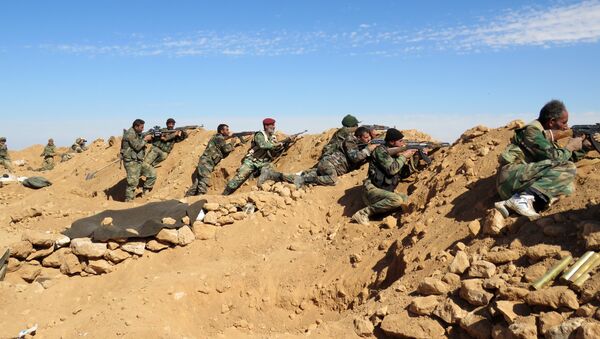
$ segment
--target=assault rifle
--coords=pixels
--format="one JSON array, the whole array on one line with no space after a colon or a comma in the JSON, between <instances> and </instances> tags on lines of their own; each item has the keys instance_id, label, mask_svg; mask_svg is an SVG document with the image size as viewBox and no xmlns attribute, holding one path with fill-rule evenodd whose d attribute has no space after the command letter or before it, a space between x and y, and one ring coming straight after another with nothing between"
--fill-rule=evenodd
<instances>
[{"instance_id":1,"label":"assault rifle","mask_svg":"<svg viewBox=\"0 0 600 339\"><path fill-rule=\"evenodd\" d=\"M179 131L185 131L187 130L203 128L205 126L201 125L190 125L186 126L178 127L176 128L171 130L165 129L161 129L161 127L159 126L155 126L151 129L148 131L143 134L145 135L149 134L151 135L155 138L159 138L164 134L168 134L173 133Z\"/></svg>"},{"instance_id":2,"label":"assault rifle","mask_svg":"<svg viewBox=\"0 0 600 339\"><path fill-rule=\"evenodd\" d=\"M283 154L284 153L295 143L298 137L299 136L309 131L305 130L301 132L300 132L290 135L285 139L283 140L281 148L276 151L276 155L273 157L274 159L273 163L276 163Z\"/></svg>"},{"instance_id":3,"label":"assault rifle","mask_svg":"<svg viewBox=\"0 0 600 339\"><path fill-rule=\"evenodd\" d=\"M597 123L593 125L574 125L569 129L565 131L555 130L549 130L545 132L546 137L552 141L558 140L567 137L583 137L591 142L596 151L600 152L600 142L594 138L594 134L600 133L600 123Z\"/></svg>"},{"instance_id":4,"label":"assault rifle","mask_svg":"<svg viewBox=\"0 0 600 339\"><path fill-rule=\"evenodd\" d=\"M233 133L226 137L225 136L225 140L227 140L233 138L238 138L241 143L246 143L246 140L242 137L253 135L257 132L249 131L242 131L244 132L239 132Z\"/></svg>"},{"instance_id":5,"label":"assault rifle","mask_svg":"<svg viewBox=\"0 0 600 339\"><path fill-rule=\"evenodd\" d=\"M408 150L416 150L420 157L428 164L432 162L431 158L425 153L425 149L428 149L430 154L434 152L441 148L450 146L450 144L446 142L439 142L417 141L404 141L405 145L397 148L397 153L402 152ZM381 139L374 139L370 141L370 144L385 144L385 140Z\"/></svg>"},{"instance_id":6,"label":"assault rifle","mask_svg":"<svg viewBox=\"0 0 600 339\"><path fill-rule=\"evenodd\" d=\"M392 127L381 125L374 124L372 125L363 125L360 127L364 127L370 130L375 130L382 131L387 130L391 128L393 128Z\"/></svg>"}]
</instances>

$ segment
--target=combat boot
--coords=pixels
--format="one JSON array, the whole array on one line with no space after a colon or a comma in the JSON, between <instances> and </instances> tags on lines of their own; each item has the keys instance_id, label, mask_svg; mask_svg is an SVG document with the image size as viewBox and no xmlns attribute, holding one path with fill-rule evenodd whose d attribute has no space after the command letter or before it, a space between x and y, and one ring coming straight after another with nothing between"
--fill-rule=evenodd
<instances>
[{"instance_id":1,"label":"combat boot","mask_svg":"<svg viewBox=\"0 0 600 339\"><path fill-rule=\"evenodd\" d=\"M504 205L520 215L528 217L531 220L535 220L541 217L535 210L533 206L533 203L535 199L533 195L526 194L522 193L513 195L510 199L506 200Z\"/></svg>"},{"instance_id":2,"label":"combat boot","mask_svg":"<svg viewBox=\"0 0 600 339\"><path fill-rule=\"evenodd\" d=\"M357 223L364 225L369 225L370 220L369 219L370 213L370 209L371 208L367 207L358 211L352 215L352 220L356 222Z\"/></svg>"},{"instance_id":3,"label":"combat boot","mask_svg":"<svg viewBox=\"0 0 600 339\"><path fill-rule=\"evenodd\" d=\"M257 181L257 185L260 186L267 181L270 180L277 182L282 181L282 173L271 169L267 167L263 167L265 168L261 169L261 173Z\"/></svg>"}]
</instances>

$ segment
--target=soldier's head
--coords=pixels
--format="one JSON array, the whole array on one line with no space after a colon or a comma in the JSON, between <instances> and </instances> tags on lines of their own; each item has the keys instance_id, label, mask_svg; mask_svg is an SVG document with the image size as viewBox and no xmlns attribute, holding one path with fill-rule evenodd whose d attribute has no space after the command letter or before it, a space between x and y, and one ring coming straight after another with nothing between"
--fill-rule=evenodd
<instances>
[{"instance_id":1,"label":"soldier's head","mask_svg":"<svg viewBox=\"0 0 600 339\"><path fill-rule=\"evenodd\" d=\"M167 129L171 130L175 128L175 124L176 124L175 120L173 118L169 118L166 122Z\"/></svg>"},{"instance_id":2,"label":"soldier's head","mask_svg":"<svg viewBox=\"0 0 600 339\"><path fill-rule=\"evenodd\" d=\"M139 133L143 132L145 123L145 121L141 119L137 119L133 121L132 128L138 133Z\"/></svg>"},{"instance_id":3,"label":"soldier's head","mask_svg":"<svg viewBox=\"0 0 600 339\"><path fill-rule=\"evenodd\" d=\"M5 144L6 142L6 138L4 137L0 137L0 144Z\"/></svg>"},{"instance_id":4,"label":"soldier's head","mask_svg":"<svg viewBox=\"0 0 600 339\"><path fill-rule=\"evenodd\" d=\"M363 126L359 127L358 127L354 133L354 136L359 139L362 143L369 143L371 140L371 134L369 129Z\"/></svg>"},{"instance_id":5,"label":"soldier's head","mask_svg":"<svg viewBox=\"0 0 600 339\"><path fill-rule=\"evenodd\" d=\"M264 131L270 134L274 133L275 129L275 120L271 118L265 118L263 121L263 125Z\"/></svg>"},{"instance_id":6,"label":"soldier's head","mask_svg":"<svg viewBox=\"0 0 600 339\"><path fill-rule=\"evenodd\" d=\"M225 124L219 124L217 128L217 132L222 135L224 136L228 136L230 135L229 126Z\"/></svg>"},{"instance_id":7,"label":"soldier's head","mask_svg":"<svg viewBox=\"0 0 600 339\"><path fill-rule=\"evenodd\" d=\"M51 137L49 140L48 138L48 145L53 146L54 145L54 141Z\"/></svg>"},{"instance_id":8,"label":"soldier's head","mask_svg":"<svg viewBox=\"0 0 600 339\"><path fill-rule=\"evenodd\" d=\"M348 114L342 120L342 125L345 127L357 127L359 123L359 122L355 116Z\"/></svg>"},{"instance_id":9,"label":"soldier's head","mask_svg":"<svg viewBox=\"0 0 600 339\"><path fill-rule=\"evenodd\" d=\"M558 100L552 100L545 104L540 111L538 119L545 129L558 130L568 130L568 122L569 114L563 102Z\"/></svg>"},{"instance_id":10,"label":"soldier's head","mask_svg":"<svg viewBox=\"0 0 600 339\"><path fill-rule=\"evenodd\" d=\"M398 147L402 146L404 137L403 133L398 130L394 128L391 128L387 130L385 137L385 141L387 146L394 147Z\"/></svg>"}]
</instances>

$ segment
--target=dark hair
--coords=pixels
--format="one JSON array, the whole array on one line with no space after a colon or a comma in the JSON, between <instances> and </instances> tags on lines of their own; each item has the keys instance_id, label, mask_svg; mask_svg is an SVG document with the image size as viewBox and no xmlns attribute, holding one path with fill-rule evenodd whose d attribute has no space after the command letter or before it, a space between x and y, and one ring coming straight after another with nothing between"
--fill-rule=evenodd
<instances>
[{"instance_id":1,"label":"dark hair","mask_svg":"<svg viewBox=\"0 0 600 339\"><path fill-rule=\"evenodd\" d=\"M546 103L540 111L538 119L540 123L544 124L553 119L557 119L561 117L566 108L563 102L558 100L551 100L550 102Z\"/></svg>"},{"instance_id":2,"label":"dark hair","mask_svg":"<svg viewBox=\"0 0 600 339\"><path fill-rule=\"evenodd\" d=\"M132 125L132 127L135 127L145 124L145 121L141 119L135 119Z\"/></svg>"},{"instance_id":3,"label":"dark hair","mask_svg":"<svg viewBox=\"0 0 600 339\"><path fill-rule=\"evenodd\" d=\"M370 131L367 127L361 126L357 128L354 133L354 136L358 138L362 136L362 135L366 133L370 133Z\"/></svg>"},{"instance_id":4,"label":"dark hair","mask_svg":"<svg viewBox=\"0 0 600 339\"><path fill-rule=\"evenodd\" d=\"M230 127L226 124L219 124L217 128L217 132L220 133L227 127Z\"/></svg>"},{"instance_id":5,"label":"dark hair","mask_svg":"<svg viewBox=\"0 0 600 339\"><path fill-rule=\"evenodd\" d=\"M175 124L176 122L173 118L169 118L168 120L167 118L166 124L169 125L167 124L171 123Z\"/></svg>"}]
</instances>

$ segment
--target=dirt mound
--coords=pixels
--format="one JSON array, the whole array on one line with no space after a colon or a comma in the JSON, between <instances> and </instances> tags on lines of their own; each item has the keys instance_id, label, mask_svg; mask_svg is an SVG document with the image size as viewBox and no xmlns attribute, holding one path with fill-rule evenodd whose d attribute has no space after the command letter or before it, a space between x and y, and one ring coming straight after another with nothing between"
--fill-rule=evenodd
<instances>
[{"instance_id":1,"label":"dirt mound","mask_svg":"<svg viewBox=\"0 0 600 339\"><path fill-rule=\"evenodd\" d=\"M208 195L183 200L191 203L206 198L206 220L192 228L196 240L181 246L179 234L162 234L160 239L136 239L146 251L132 254L122 248L124 243L107 244L100 257L83 259L83 251L46 261L54 252L28 238L21 240L28 229L57 241L57 235L77 219L109 209L123 209L153 201L182 198L191 181L197 160L212 133L204 130L193 131L157 169L158 179L153 193L132 203L123 203L124 170L116 163L99 172L93 180L85 180L85 175L116 160L118 148L108 148L102 139L92 143L89 150L43 174L55 184L36 192L16 184L0 188L0 247L20 242L23 259L11 260L11 271L0 285L2 323L0 337L13 336L29 325L39 324L38 334L48 337L102 337L127 336L178 337L313 336L344 337L380 335L426 337L469 335L483 337L521 333L543 334L548 331L594 331L595 297L600 278L593 275L577 293L557 285L538 296L528 290L529 283L567 254L579 258L587 248L596 249L599 191L598 158L585 159L578 164L577 191L555 203L537 223L517 218L498 220L488 211L497 197L494 184L498 156L514 132L508 128L490 129L480 126L468 131L449 148L434 153L432 165L404 181L398 189L410 193L410 212L373 222L367 227L350 222L350 216L363 206L360 187L366 174L366 167L341 177L338 186L295 189L292 185L268 184L258 189L253 178L229 198L218 195L239 165L249 145L238 148L216 168ZM304 136L274 165L282 171L297 172L315 165L322 147L335 130L329 130L321 134ZM11 154L13 160L24 159L37 168L42 147L38 145ZM416 131L404 131L408 139L429 140L428 136ZM94 255L95 245L78 244ZM20 167L18 175L39 174ZM251 202L254 214L243 208ZM108 245L114 253L107 257Z\"/></svg>"}]
</instances>

